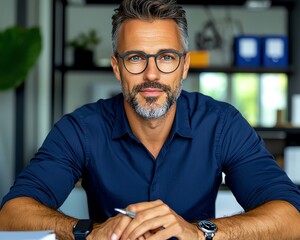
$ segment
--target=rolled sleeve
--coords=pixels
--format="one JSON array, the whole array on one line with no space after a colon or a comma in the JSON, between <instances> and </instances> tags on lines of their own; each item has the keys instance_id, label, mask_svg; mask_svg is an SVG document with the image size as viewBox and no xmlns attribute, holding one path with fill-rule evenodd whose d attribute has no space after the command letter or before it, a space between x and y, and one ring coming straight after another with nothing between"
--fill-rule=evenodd
<instances>
[{"instance_id":1,"label":"rolled sleeve","mask_svg":"<svg viewBox=\"0 0 300 240\"><path fill-rule=\"evenodd\" d=\"M57 209L62 204L81 176L82 169L84 166L84 161L86 157L84 154L84 149L86 145L82 127L70 116L64 116L53 128L48 135L43 144L24 171L17 177L14 184L7 195L2 199L1 207L9 200L18 197L25 196L30 197L52 208Z\"/></svg>"},{"instance_id":2,"label":"rolled sleeve","mask_svg":"<svg viewBox=\"0 0 300 240\"><path fill-rule=\"evenodd\" d=\"M225 181L232 191L237 200L246 211L254 208L266 202L274 200L284 200L289 202L300 211L300 193L298 187L292 182L284 171L276 162L271 154L265 148L263 140L259 137L255 131L243 118L239 113L235 113L231 121L226 121L222 130L220 158L223 160L224 171L226 175Z\"/></svg>"}]
</instances>

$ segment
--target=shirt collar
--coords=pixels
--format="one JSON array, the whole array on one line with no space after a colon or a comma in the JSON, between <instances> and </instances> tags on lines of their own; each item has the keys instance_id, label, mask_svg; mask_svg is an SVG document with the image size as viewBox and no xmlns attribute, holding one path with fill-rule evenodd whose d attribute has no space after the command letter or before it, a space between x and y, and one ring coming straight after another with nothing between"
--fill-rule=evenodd
<instances>
[{"instance_id":1,"label":"shirt collar","mask_svg":"<svg viewBox=\"0 0 300 240\"><path fill-rule=\"evenodd\" d=\"M176 133L177 134L181 136L181 137L192 138L192 130L189 119L188 109L188 105L186 99L181 96L180 96L177 101L177 105L175 117L173 126L172 127L170 134L169 139L172 139ZM112 135L113 140L114 139L119 138L127 134L132 137L136 138L133 134L131 130L125 113L124 104L124 100L122 94L117 97L115 109L116 109L116 114L115 123Z\"/></svg>"},{"instance_id":2,"label":"shirt collar","mask_svg":"<svg viewBox=\"0 0 300 240\"><path fill-rule=\"evenodd\" d=\"M124 99L122 94L118 94L120 95L116 96L116 99L114 107L116 114L115 122L113 131L112 136L113 139L116 139L121 137L126 134L133 135L131 130L125 113L124 104Z\"/></svg>"},{"instance_id":3,"label":"shirt collar","mask_svg":"<svg viewBox=\"0 0 300 240\"><path fill-rule=\"evenodd\" d=\"M184 137L188 138L192 138L192 129L190 123L190 117L188 113L188 104L186 98L185 99L182 95L178 98L177 103L177 105L175 118L171 133L172 138L176 133L181 136Z\"/></svg>"}]
</instances>

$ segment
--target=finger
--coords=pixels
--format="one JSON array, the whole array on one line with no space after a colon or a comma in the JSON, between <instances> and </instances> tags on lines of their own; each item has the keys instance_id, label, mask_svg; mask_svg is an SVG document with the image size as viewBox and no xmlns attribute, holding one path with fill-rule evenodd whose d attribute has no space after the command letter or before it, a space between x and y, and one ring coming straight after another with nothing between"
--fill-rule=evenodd
<instances>
[{"instance_id":1,"label":"finger","mask_svg":"<svg viewBox=\"0 0 300 240\"><path fill-rule=\"evenodd\" d=\"M151 236L153 235L157 232L165 229L164 225L165 226L172 224L172 219L176 219L175 218L174 216L169 214L169 215L162 216L150 219L140 224L134 229L132 231L128 236L126 234L126 238L132 239L136 239L138 236L145 235L150 232L152 234L147 234ZM125 237L125 233L124 231L124 235Z\"/></svg>"},{"instance_id":2,"label":"finger","mask_svg":"<svg viewBox=\"0 0 300 240\"><path fill-rule=\"evenodd\" d=\"M159 231L158 231L154 234L150 235L152 236L147 237L147 240L165 239L169 239L173 237L174 236L170 230L171 229L164 229Z\"/></svg>"},{"instance_id":3,"label":"finger","mask_svg":"<svg viewBox=\"0 0 300 240\"><path fill-rule=\"evenodd\" d=\"M154 201L148 202L144 202L132 204L127 207L126 210L132 211L133 212L137 212L135 213L148 209L150 209L154 207L159 206L163 204L165 204L160 200L156 200Z\"/></svg>"},{"instance_id":4,"label":"finger","mask_svg":"<svg viewBox=\"0 0 300 240\"><path fill-rule=\"evenodd\" d=\"M169 239L173 237L176 237L176 239L198 239L199 236L197 234L195 235L183 236L183 232L185 231L181 225L179 224L174 224L170 226L169 227L162 230L156 232L153 236L155 236L155 238L150 237L146 240L159 239Z\"/></svg>"},{"instance_id":5,"label":"finger","mask_svg":"<svg viewBox=\"0 0 300 240\"><path fill-rule=\"evenodd\" d=\"M147 237L147 240L165 239L171 239L173 237L177 237L178 235L179 230L179 226L178 224L174 224L167 227L168 228L163 228L161 227L156 229L151 236ZM184 239L196 239L194 238L183 238ZM178 239L182 239L182 238L178 238Z\"/></svg>"},{"instance_id":6,"label":"finger","mask_svg":"<svg viewBox=\"0 0 300 240\"><path fill-rule=\"evenodd\" d=\"M152 206L151 208L144 209L146 210L140 210L142 211L138 212L137 213L136 219L140 221L144 221L161 216L163 216L171 214L175 214L175 212L167 205L163 203L159 204L161 205Z\"/></svg>"},{"instance_id":7,"label":"finger","mask_svg":"<svg viewBox=\"0 0 300 240\"><path fill-rule=\"evenodd\" d=\"M145 233L144 236L147 240L150 236L154 235L153 234L152 231L149 231Z\"/></svg>"},{"instance_id":8,"label":"finger","mask_svg":"<svg viewBox=\"0 0 300 240\"><path fill-rule=\"evenodd\" d=\"M177 220L172 222L172 221L173 220L169 219L172 224L168 225L165 229L159 229L161 230L155 232L153 235L148 237L147 240L165 239L169 239L173 237L176 237L176 239L199 239L199 235L197 227L193 224L187 222L179 216L177 216Z\"/></svg>"},{"instance_id":9,"label":"finger","mask_svg":"<svg viewBox=\"0 0 300 240\"><path fill-rule=\"evenodd\" d=\"M119 214L115 217L118 217L119 219L118 223L115 226L113 230L113 234L112 239L120 239L123 233L126 228L130 223L133 220L130 217L122 215L123 214Z\"/></svg>"},{"instance_id":10,"label":"finger","mask_svg":"<svg viewBox=\"0 0 300 240\"><path fill-rule=\"evenodd\" d=\"M122 238L123 239L127 239L130 235L130 239L134 239L138 236L144 235L145 232L153 230L158 228L162 226L163 225L156 226L158 218L163 216L166 215L174 214L174 212L165 204L161 201L160 200L152 202L149 204L145 203L137 204L130 205L128 208L131 212L132 210L130 209L145 209L138 212L136 212L136 217L132 221L127 227L123 233ZM148 221L152 219L155 219L154 221ZM155 226L152 225L155 224Z\"/></svg>"}]
</instances>

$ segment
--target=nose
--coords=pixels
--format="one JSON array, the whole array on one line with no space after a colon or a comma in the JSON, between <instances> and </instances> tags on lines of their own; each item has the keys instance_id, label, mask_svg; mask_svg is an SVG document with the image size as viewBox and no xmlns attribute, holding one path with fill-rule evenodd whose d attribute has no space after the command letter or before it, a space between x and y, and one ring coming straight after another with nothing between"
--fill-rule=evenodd
<instances>
[{"instance_id":1,"label":"nose","mask_svg":"<svg viewBox=\"0 0 300 240\"><path fill-rule=\"evenodd\" d=\"M159 79L159 76L160 72L157 67L155 62L155 58L156 57L152 56L150 57L149 57L148 61L148 65L144 72L144 80L151 81L155 81Z\"/></svg>"}]
</instances>

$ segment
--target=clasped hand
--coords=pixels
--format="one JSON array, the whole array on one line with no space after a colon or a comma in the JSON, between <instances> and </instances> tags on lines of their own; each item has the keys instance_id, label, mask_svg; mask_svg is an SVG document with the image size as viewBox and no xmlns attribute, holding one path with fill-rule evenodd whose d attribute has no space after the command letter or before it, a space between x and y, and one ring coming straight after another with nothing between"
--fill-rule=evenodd
<instances>
[{"instance_id":1,"label":"clasped hand","mask_svg":"<svg viewBox=\"0 0 300 240\"><path fill-rule=\"evenodd\" d=\"M178 239L183 239L196 240L201 238L196 226L186 221L172 210L172 209L160 200L138 203L129 205L126 209L136 213L136 217L133 219L127 216L120 214L110 218L105 222L101 224L95 224L94 229L88 237L88 240L100 239L115 240L142 240L146 239L153 240L163 240L175 237Z\"/></svg>"}]
</instances>

